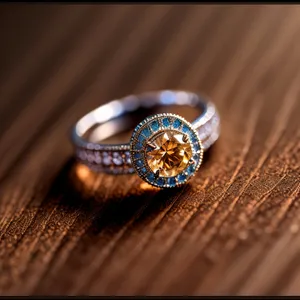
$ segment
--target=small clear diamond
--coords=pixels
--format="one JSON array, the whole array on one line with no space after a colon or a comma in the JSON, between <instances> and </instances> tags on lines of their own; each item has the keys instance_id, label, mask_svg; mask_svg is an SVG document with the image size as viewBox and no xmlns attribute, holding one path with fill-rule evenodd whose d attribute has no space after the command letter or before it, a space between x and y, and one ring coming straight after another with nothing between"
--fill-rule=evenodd
<instances>
[{"instance_id":1,"label":"small clear diamond","mask_svg":"<svg viewBox=\"0 0 300 300\"><path fill-rule=\"evenodd\" d=\"M84 151L80 151L79 155L80 159L85 160L86 160L86 152Z\"/></svg>"},{"instance_id":2,"label":"small clear diamond","mask_svg":"<svg viewBox=\"0 0 300 300\"><path fill-rule=\"evenodd\" d=\"M114 164L119 165L121 165L123 163L123 159L121 155L119 154L121 153L114 152L113 155L113 160Z\"/></svg>"},{"instance_id":3,"label":"small clear diamond","mask_svg":"<svg viewBox=\"0 0 300 300\"><path fill-rule=\"evenodd\" d=\"M94 156L92 154L88 154L87 156L87 160L91 163L94 162Z\"/></svg>"},{"instance_id":4,"label":"small clear diamond","mask_svg":"<svg viewBox=\"0 0 300 300\"><path fill-rule=\"evenodd\" d=\"M126 164L131 164L130 152L128 151L126 151L125 154L125 160Z\"/></svg>"},{"instance_id":5,"label":"small clear diamond","mask_svg":"<svg viewBox=\"0 0 300 300\"><path fill-rule=\"evenodd\" d=\"M98 164L102 163L101 162L101 158L99 152L96 152L95 155L95 162Z\"/></svg>"},{"instance_id":6,"label":"small clear diamond","mask_svg":"<svg viewBox=\"0 0 300 300\"><path fill-rule=\"evenodd\" d=\"M111 159L110 155L106 152L103 152L102 156L103 154L103 158L102 160L104 165L110 165L111 163Z\"/></svg>"}]
</instances>

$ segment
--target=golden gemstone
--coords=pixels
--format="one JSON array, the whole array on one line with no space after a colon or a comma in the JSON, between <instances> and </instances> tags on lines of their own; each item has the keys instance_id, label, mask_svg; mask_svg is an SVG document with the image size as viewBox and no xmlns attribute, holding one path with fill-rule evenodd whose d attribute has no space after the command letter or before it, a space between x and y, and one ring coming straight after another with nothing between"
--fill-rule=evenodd
<instances>
[{"instance_id":1,"label":"golden gemstone","mask_svg":"<svg viewBox=\"0 0 300 300\"><path fill-rule=\"evenodd\" d=\"M190 143L185 139L184 135L174 131L166 131L153 139L150 143L153 149L147 153L147 161L149 166L154 173L159 172L159 176L164 177L170 177L175 176L184 170L187 166L192 156L192 149Z\"/></svg>"}]
</instances>

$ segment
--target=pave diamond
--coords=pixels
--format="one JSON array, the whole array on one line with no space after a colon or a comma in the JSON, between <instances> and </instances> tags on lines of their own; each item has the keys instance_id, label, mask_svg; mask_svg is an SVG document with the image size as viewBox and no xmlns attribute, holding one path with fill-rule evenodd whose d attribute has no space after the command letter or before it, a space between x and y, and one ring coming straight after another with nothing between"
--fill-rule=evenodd
<instances>
[{"instance_id":1,"label":"pave diamond","mask_svg":"<svg viewBox=\"0 0 300 300\"><path fill-rule=\"evenodd\" d=\"M175 176L184 170L187 166L192 155L192 148L189 142L184 142L184 135L174 131L169 130L155 137L152 141L153 149L147 153L147 161L149 166L155 174L158 170L160 176L165 177L170 177Z\"/></svg>"},{"instance_id":2,"label":"pave diamond","mask_svg":"<svg viewBox=\"0 0 300 300\"><path fill-rule=\"evenodd\" d=\"M104 165L108 165L107 166L111 164L111 157L107 152L103 152L103 160L102 160Z\"/></svg>"},{"instance_id":3,"label":"pave diamond","mask_svg":"<svg viewBox=\"0 0 300 300\"><path fill-rule=\"evenodd\" d=\"M123 159L121 155L119 154L121 153L114 152L113 155L113 160L114 164L119 165L121 165L123 163Z\"/></svg>"},{"instance_id":4,"label":"pave diamond","mask_svg":"<svg viewBox=\"0 0 300 300\"><path fill-rule=\"evenodd\" d=\"M131 152L127 151L123 154L125 154L125 162L130 165L131 164L130 153Z\"/></svg>"}]
</instances>

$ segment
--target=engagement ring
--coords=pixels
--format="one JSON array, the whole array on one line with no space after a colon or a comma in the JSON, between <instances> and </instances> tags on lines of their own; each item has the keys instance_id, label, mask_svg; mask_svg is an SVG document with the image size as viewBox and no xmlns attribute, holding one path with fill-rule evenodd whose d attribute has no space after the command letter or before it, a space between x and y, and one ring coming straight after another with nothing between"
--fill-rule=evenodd
<instances>
[{"instance_id":1,"label":"engagement ring","mask_svg":"<svg viewBox=\"0 0 300 300\"><path fill-rule=\"evenodd\" d=\"M138 95L132 95L112 101L97 108L81 118L75 125L72 131L72 141L74 145L77 159L94 171L112 174L130 174L135 173L147 183L160 188L169 188L183 185L198 171L203 159L203 153L218 139L220 123L218 113L213 103L192 92L163 90L165 91L151 92ZM190 123L181 116L176 114L163 112L149 115L151 110L157 108L162 108L173 105L180 106L189 106L199 112L198 116ZM140 118L146 113L147 117L136 125L129 143L102 143L107 139L119 133L129 129L136 118Z\"/></svg>"}]
</instances>

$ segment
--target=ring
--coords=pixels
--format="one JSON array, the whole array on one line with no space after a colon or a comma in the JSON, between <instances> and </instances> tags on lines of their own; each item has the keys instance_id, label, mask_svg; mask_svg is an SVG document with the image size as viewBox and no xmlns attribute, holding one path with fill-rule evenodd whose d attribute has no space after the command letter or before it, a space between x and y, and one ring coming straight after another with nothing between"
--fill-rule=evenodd
<instances>
[{"instance_id":1,"label":"ring","mask_svg":"<svg viewBox=\"0 0 300 300\"><path fill-rule=\"evenodd\" d=\"M73 127L71 139L75 149L75 157L93 171L111 174L130 174L135 173L146 182L158 188L171 188L183 185L198 171L203 159L203 153L218 139L220 132L220 119L215 105L198 94L185 91L162 90L164 91L151 92L138 95L132 95L112 101L99 107L82 117ZM199 111L199 115L190 123L182 117L176 114L163 112L149 115L151 110L157 108L164 108L171 105L182 106L188 106ZM134 129L129 143L104 143L102 142L131 127L136 117L140 119L144 112L146 116Z\"/></svg>"}]
</instances>

